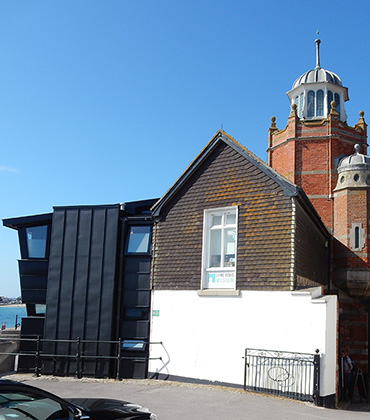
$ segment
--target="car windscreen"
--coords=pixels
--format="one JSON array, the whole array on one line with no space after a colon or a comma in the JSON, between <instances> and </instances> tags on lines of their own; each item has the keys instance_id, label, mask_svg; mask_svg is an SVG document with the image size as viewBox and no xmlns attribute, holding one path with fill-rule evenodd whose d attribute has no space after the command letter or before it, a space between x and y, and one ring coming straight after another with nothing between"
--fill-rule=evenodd
<instances>
[{"instance_id":1,"label":"car windscreen","mask_svg":"<svg viewBox=\"0 0 370 420\"><path fill-rule=\"evenodd\" d=\"M9 420L13 419L18 420L70 420L74 418L72 411L65 407L58 401L43 395L30 392L15 392L0 392L0 420Z\"/></svg>"}]
</instances>

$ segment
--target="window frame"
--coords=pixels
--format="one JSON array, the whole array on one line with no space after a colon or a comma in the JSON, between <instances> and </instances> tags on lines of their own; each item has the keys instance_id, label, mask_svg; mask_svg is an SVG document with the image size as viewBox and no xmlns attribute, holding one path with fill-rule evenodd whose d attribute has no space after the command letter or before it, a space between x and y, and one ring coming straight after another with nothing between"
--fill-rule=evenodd
<instances>
[{"instance_id":1,"label":"window frame","mask_svg":"<svg viewBox=\"0 0 370 420\"><path fill-rule=\"evenodd\" d=\"M138 256L147 255L151 255L152 249L152 239L153 229L152 225L141 223L133 223L129 225L128 224L125 236L124 254L127 256L131 256L140 255ZM132 231L135 228L148 228L148 239L147 250L145 251L130 251L130 235Z\"/></svg>"},{"instance_id":2,"label":"window frame","mask_svg":"<svg viewBox=\"0 0 370 420\"><path fill-rule=\"evenodd\" d=\"M227 207L224 207L208 209L204 209L203 224L202 260L201 290L215 290L219 289L224 290L236 290L237 255L238 231L238 206L231 206ZM210 265L211 245L211 234L212 230L221 230L220 255L220 267L213 267ZM228 267L224 265L226 253L225 252L225 232L229 229L235 229L235 236L234 247L235 253L234 260L234 265ZM221 228L212 229L211 221L213 215L221 215L222 219ZM226 224L225 219L227 214L235 214L235 224ZM217 284L216 279L217 274L221 278L230 279L222 283ZM215 285L211 286L209 282L210 274L214 274ZM229 274L229 276L225 276L225 274Z\"/></svg>"},{"instance_id":3,"label":"window frame","mask_svg":"<svg viewBox=\"0 0 370 420\"><path fill-rule=\"evenodd\" d=\"M32 260L48 260L50 252L51 230L51 223L43 223L41 224L31 224L23 226L19 228L18 233L20 249L21 259ZM29 242L27 236L27 229L38 228L40 227L46 227L47 231L46 235L45 252L44 257L37 257L31 255L33 254L28 251L30 251L29 246Z\"/></svg>"}]
</instances>

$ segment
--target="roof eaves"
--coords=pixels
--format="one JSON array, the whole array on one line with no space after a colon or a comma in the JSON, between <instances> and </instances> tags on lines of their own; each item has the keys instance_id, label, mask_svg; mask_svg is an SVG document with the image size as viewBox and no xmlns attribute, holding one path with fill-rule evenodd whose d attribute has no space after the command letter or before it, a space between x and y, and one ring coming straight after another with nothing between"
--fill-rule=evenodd
<instances>
[{"instance_id":1,"label":"roof eaves","mask_svg":"<svg viewBox=\"0 0 370 420\"><path fill-rule=\"evenodd\" d=\"M22 216L20 217L3 219L2 221L4 226L17 230L20 228L30 226L34 226L51 223L52 217L52 213L46 213L44 214L40 214L28 216Z\"/></svg>"},{"instance_id":2,"label":"roof eaves","mask_svg":"<svg viewBox=\"0 0 370 420\"><path fill-rule=\"evenodd\" d=\"M152 211L153 217L158 217L164 204L174 195L207 157L218 143L223 140L223 136L224 132L221 130L219 130L198 154L183 172L167 191L164 194L153 206L151 209Z\"/></svg>"}]
</instances>

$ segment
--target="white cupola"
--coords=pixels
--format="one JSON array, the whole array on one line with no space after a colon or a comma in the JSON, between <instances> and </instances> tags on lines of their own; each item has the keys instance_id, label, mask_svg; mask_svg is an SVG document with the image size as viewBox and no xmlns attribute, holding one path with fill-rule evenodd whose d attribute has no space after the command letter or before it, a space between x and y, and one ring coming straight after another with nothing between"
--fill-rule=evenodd
<instances>
[{"instance_id":1,"label":"white cupola","mask_svg":"<svg viewBox=\"0 0 370 420\"><path fill-rule=\"evenodd\" d=\"M305 120L315 120L325 118L330 112L332 100L336 102L336 110L339 115L339 119L344 122L348 119L344 107L344 102L349 101L348 92L348 88L343 86L341 80L335 73L321 68L320 63L320 54L319 47L321 42L320 39L316 39L316 65L314 69L308 71L301 76L294 82L291 90L287 92L291 105L294 104L297 106L297 114L300 119Z\"/></svg>"}]
</instances>

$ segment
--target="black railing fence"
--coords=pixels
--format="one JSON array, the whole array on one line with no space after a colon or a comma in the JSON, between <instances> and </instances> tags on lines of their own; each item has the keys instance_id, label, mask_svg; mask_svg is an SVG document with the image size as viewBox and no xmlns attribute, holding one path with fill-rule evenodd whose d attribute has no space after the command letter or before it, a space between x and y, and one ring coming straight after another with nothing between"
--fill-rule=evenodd
<instances>
[{"instance_id":1,"label":"black railing fence","mask_svg":"<svg viewBox=\"0 0 370 420\"><path fill-rule=\"evenodd\" d=\"M25 350L9 353L0 351L0 355L14 356L16 360L15 365L15 371L17 369L19 358L35 359L31 362L28 362L28 366L32 365L35 375L40 376L45 373L43 367L46 362L48 367L46 374L49 374L55 370L53 367L62 362L60 361L71 362L75 368L75 377L80 378L84 377L84 361L97 361L111 362L113 368L115 380L121 380L122 364L125 361L139 361L146 362L150 360L162 360L162 357L151 358L146 355L140 355L140 351L136 351L135 346L130 346L133 350L132 355L127 355L127 351L124 351L125 347L125 343L137 343L132 340L125 340L121 339L114 341L108 341L84 340L78 337L74 340L69 340L45 339L38 337L36 338L0 338L0 341L10 341L19 342L23 344L28 343L32 350ZM51 351L57 345L65 344L65 348L69 349L68 353L55 352ZM151 345L163 345L163 342L152 342L139 340L140 347ZM109 355L104 351L105 354L99 354L99 348L105 348L110 347Z\"/></svg>"},{"instance_id":2,"label":"black railing fence","mask_svg":"<svg viewBox=\"0 0 370 420\"><path fill-rule=\"evenodd\" d=\"M244 389L256 392L268 393L305 401L311 401L317 404L319 400L320 355L316 349L316 354L296 353L280 351L246 348L245 352Z\"/></svg>"}]
</instances>

